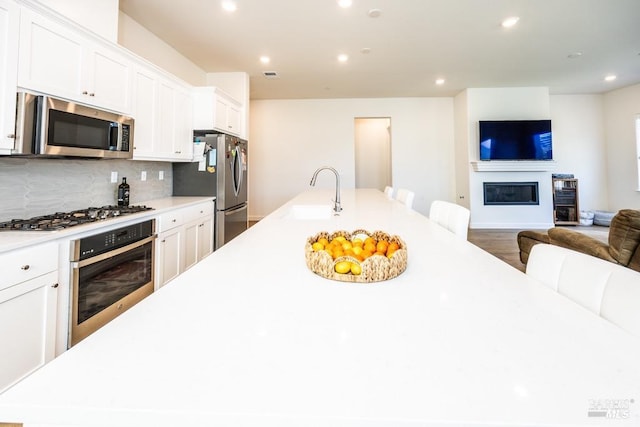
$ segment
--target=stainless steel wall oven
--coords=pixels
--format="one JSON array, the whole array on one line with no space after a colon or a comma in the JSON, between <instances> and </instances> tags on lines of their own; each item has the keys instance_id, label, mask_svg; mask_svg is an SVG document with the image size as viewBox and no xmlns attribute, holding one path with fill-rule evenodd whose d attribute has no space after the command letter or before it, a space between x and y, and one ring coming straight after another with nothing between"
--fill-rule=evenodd
<instances>
[{"instance_id":1,"label":"stainless steel wall oven","mask_svg":"<svg viewBox=\"0 0 640 427\"><path fill-rule=\"evenodd\" d=\"M71 252L72 292L71 311L72 322L69 346L74 345L153 292L154 286L154 253L155 227L153 219L72 241Z\"/></svg>"}]
</instances>

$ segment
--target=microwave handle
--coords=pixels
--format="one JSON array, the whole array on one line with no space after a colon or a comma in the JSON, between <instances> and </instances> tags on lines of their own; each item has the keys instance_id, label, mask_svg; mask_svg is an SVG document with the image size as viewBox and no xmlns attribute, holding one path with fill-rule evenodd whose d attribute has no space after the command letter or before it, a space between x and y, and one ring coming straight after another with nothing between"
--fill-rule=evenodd
<instances>
[{"instance_id":1,"label":"microwave handle","mask_svg":"<svg viewBox=\"0 0 640 427\"><path fill-rule=\"evenodd\" d=\"M115 151L120 149L119 145L119 141L121 137L121 125L116 123L112 123L109 132L109 151Z\"/></svg>"},{"instance_id":2,"label":"microwave handle","mask_svg":"<svg viewBox=\"0 0 640 427\"><path fill-rule=\"evenodd\" d=\"M16 124L14 146L14 152L17 154L42 154L44 143L42 139L46 137L47 132L46 113L47 106L46 97L42 95L37 95L25 92L17 92Z\"/></svg>"}]
</instances>

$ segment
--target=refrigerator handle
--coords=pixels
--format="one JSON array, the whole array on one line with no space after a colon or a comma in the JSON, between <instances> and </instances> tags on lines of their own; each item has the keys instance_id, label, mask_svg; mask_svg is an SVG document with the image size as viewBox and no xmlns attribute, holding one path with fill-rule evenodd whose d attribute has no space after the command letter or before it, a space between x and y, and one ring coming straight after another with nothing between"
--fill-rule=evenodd
<instances>
[{"instance_id":1,"label":"refrigerator handle","mask_svg":"<svg viewBox=\"0 0 640 427\"><path fill-rule=\"evenodd\" d=\"M247 210L248 206L246 204L234 209L222 211L224 212L224 216L228 216L233 215L241 211L246 210Z\"/></svg>"},{"instance_id":2,"label":"refrigerator handle","mask_svg":"<svg viewBox=\"0 0 640 427\"><path fill-rule=\"evenodd\" d=\"M235 150L235 154L233 157L233 174L232 172L234 187L234 193L236 197L239 195L242 184L242 178L241 157L240 159L241 154L240 147L236 145Z\"/></svg>"}]
</instances>

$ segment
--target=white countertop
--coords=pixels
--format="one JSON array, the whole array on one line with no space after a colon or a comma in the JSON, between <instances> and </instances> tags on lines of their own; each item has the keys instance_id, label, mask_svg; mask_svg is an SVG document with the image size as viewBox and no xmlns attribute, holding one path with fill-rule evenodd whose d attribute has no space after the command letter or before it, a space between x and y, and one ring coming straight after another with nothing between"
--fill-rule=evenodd
<instances>
[{"instance_id":1,"label":"white countertop","mask_svg":"<svg viewBox=\"0 0 640 427\"><path fill-rule=\"evenodd\" d=\"M142 219L154 217L166 211L195 204L209 200L214 200L216 197L168 197L166 198L156 199L138 203L138 205L145 205L155 209L137 213L76 226L60 230L52 231L0 231L0 253L9 251L32 245L60 239L70 238L74 238L93 233L97 230L103 228L113 228L118 225L127 225L130 223L137 222Z\"/></svg>"},{"instance_id":2,"label":"white countertop","mask_svg":"<svg viewBox=\"0 0 640 427\"><path fill-rule=\"evenodd\" d=\"M332 191L314 190L299 196L88 338L0 396L0 421L22 422L27 426L396 426L404 425L455 426L487 425L514 426L639 426L640 418L640 340L549 289L468 242L461 241L434 223L374 190L342 191L343 215L329 220L297 220L283 219L292 203L329 203ZM334 282L312 274L305 265L303 248L306 238L321 230L381 230L402 236L408 247L408 270L393 280L370 284ZM629 419L588 418L590 407L626 401L630 406Z\"/></svg>"}]
</instances>

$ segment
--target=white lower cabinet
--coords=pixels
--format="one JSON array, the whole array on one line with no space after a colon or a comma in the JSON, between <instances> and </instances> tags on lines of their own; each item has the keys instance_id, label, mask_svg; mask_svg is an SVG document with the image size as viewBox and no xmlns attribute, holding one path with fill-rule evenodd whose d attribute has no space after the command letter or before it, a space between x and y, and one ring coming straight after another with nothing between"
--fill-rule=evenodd
<instances>
[{"instance_id":1,"label":"white lower cabinet","mask_svg":"<svg viewBox=\"0 0 640 427\"><path fill-rule=\"evenodd\" d=\"M181 265L184 257L183 252L183 246L184 234L182 225L158 234L156 255L156 279L156 289L162 286L179 275L183 269Z\"/></svg>"},{"instance_id":2,"label":"white lower cabinet","mask_svg":"<svg viewBox=\"0 0 640 427\"><path fill-rule=\"evenodd\" d=\"M54 358L55 352L56 312L58 285L58 248L57 243L49 243L14 251L0 256L0 264L4 266L0 284L0 361L0 391L18 381Z\"/></svg>"},{"instance_id":3,"label":"white lower cabinet","mask_svg":"<svg viewBox=\"0 0 640 427\"><path fill-rule=\"evenodd\" d=\"M156 251L156 290L198 262L213 251L214 207L213 202L204 202L192 206L176 209L159 216L157 221L158 235Z\"/></svg>"},{"instance_id":4,"label":"white lower cabinet","mask_svg":"<svg viewBox=\"0 0 640 427\"><path fill-rule=\"evenodd\" d=\"M209 215L190 222L185 225L185 270L196 264L213 251L213 216Z\"/></svg>"}]
</instances>

